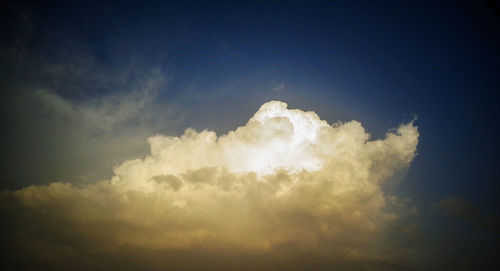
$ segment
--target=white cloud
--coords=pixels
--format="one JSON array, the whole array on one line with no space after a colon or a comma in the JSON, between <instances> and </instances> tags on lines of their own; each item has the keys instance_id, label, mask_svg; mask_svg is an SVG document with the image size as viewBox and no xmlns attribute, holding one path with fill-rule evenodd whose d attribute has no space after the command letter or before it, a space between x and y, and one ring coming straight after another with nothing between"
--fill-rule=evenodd
<instances>
[{"instance_id":1,"label":"white cloud","mask_svg":"<svg viewBox=\"0 0 500 271\"><path fill-rule=\"evenodd\" d=\"M111 179L82 187L77 187L67 183L55 183L45 186L33 186L5 194L18 200L22 209L30 214L19 219L19 229L28 233L25 237L40 242L71 242L85 251L102 252L129 246L153 249L231 249L273 252L286 248L294 248L318 255L331 255L341 259L386 259L375 249L377 238L384 233L386 225L397 218L397 214L388 210L381 184L395 172L408 166L415 156L419 133L413 123L405 124L387 134L384 139L372 140L359 122L355 121L330 125L314 113L288 109L285 103L273 101L263 105L247 124L219 137L212 131L197 132L189 128L180 138L159 135L149 138L152 153L145 158L126 161L114 169L115 175ZM39 231L30 231L31 223L36 220ZM57 238L44 231L62 232Z\"/></svg>"}]
</instances>

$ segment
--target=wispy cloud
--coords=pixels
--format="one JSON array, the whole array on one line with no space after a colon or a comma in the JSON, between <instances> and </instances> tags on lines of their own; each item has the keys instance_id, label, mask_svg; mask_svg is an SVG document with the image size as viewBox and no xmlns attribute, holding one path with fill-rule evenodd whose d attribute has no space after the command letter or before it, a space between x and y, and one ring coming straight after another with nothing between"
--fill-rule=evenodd
<instances>
[{"instance_id":1,"label":"wispy cloud","mask_svg":"<svg viewBox=\"0 0 500 271\"><path fill-rule=\"evenodd\" d=\"M487 213L483 211L477 206L470 202L461 198L453 197L444 198L439 201L432 206L432 210L440 214L456 218L465 221L474 226L491 230L495 232L500 233L500 217L492 213Z\"/></svg>"},{"instance_id":2,"label":"wispy cloud","mask_svg":"<svg viewBox=\"0 0 500 271\"><path fill-rule=\"evenodd\" d=\"M272 90L274 91L272 92L282 92L285 88L285 83L283 82L280 83L274 86Z\"/></svg>"}]
</instances>

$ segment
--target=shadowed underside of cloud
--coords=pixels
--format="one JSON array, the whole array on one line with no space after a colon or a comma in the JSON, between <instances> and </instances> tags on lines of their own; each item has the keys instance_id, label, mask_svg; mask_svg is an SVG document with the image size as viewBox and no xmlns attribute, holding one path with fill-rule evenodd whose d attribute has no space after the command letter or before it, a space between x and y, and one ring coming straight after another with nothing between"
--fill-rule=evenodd
<instances>
[{"instance_id":1,"label":"shadowed underside of cloud","mask_svg":"<svg viewBox=\"0 0 500 271\"><path fill-rule=\"evenodd\" d=\"M52 269L72 267L72 260L85 261L81 269L116 268L133 269L146 266L150 269L243 269L285 270L321 268L400 270L396 253L389 253L386 246L382 247L381 237L386 235L390 224L398 219L399 213L388 204L395 199L384 194L382 184L397 171L408 166L416 154L419 133L412 122L388 132L384 139L372 140L358 121L329 125L314 113L288 109L285 103L274 101L264 104L246 125L219 137L212 131L197 132L189 128L181 137L156 136L149 138L151 153L146 158L126 161L116 168L111 179L80 187L67 183L53 183L43 186L31 186L17 191L1 192L2 213L10 218L4 226L5 240L13 248L10 256L12 267L20 264L19 258L29 258L24 263Z\"/></svg>"}]
</instances>

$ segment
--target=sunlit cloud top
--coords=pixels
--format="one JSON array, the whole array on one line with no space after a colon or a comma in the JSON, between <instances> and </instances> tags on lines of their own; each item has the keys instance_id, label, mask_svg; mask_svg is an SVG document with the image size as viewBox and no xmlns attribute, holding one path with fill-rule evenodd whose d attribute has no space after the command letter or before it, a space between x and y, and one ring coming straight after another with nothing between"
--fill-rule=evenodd
<instances>
[{"instance_id":1,"label":"sunlit cloud top","mask_svg":"<svg viewBox=\"0 0 500 271\"><path fill-rule=\"evenodd\" d=\"M401 127L394 133L389 133L384 141L380 140L368 142L369 136L359 122L354 121L329 125L326 121L322 120L313 111L307 112L296 109L292 110L287 108L287 103L272 101L263 105L245 125L219 137L212 131L206 130L199 132L189 128L181 137L157 136L149 138L152 153L143 160L128 161L115 169L116 176L113 181L132 178L134 183L162 174L172 174L176 175L206 167L220 167L231 173L246 173L253 172L261 176L283 170L291 174L302 171L313 172L320 170L326 165L338 159L357 159L361 156L374 155L376 151L397 152L401 165L409 163L413 157L418 139L418 132L412 123ZM370 157L362 157L368 162Z\"/></svg>"}]
</instances>

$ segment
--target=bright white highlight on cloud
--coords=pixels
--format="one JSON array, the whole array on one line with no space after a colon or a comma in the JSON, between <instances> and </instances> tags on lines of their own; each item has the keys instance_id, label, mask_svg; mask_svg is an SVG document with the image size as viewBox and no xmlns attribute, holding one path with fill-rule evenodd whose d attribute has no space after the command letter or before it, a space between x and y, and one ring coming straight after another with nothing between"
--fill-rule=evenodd
<instances>
[{"instance_id":1,"label":"bright white highlight on cloud","mask_svg":"<svg viewBox=\"0 0 500 271\"><path fill-rule=\"evenodd\" d=\"M329 125L314 113L287 109L287 103L272 101L263 105L245 125L220 137L211 131L197 132L189 128L180 138L160 135L149 138L151 153L146 158L127 161L114 169L115 175L111 179L83 187L77 187L63 183L54 183L47 186L32 186L12 193L21 203L20 208L28 209L41 228L47 223L55 227L70 225L73 231L66 232L68 241L82 240L79 245L91 251L107 251L128 245L151 248L232 248L271 251L278 248L295 247L321 253L327 251L341 257L361 258L376 254L369 246L384 230L386 225L398 217L387 206L388 199L381 188L381 183L399 170L408 166L415 155L419 134L416 126L411 122L389 132L384 139L369 141L369 135L358 121ZM30 216L26 215L22 228L29 232ZM42 220L36 214L41 212L48 221ZM30 238L50 238L50 233L42 237L36 236Z\"/></svg>"},{"instance_id":2,"label":"bright white highlight on cloud","mask_svg":"<svg viewBox=\"0 0 500 271\"><path fill-rule=\"evenodd\" d=\"M199 133L189 129L181 138L158 136L149 139L151 146L151 156L146 159L147 171L151 174L177 174L204 167L223 167L232 173L254 172L262 176L280 169L295 173L302 170L317 171L322 167L324 162L332 153L333 149L320 148L325 140L322 135L332 128L326 122L321 120L314 112L305 112L298 110L288 110L286 103L274 101L263 105L254 116L246 125L218 138L214 132L206 131ZM145 165L141 162L135 161L142 167ZM125 169L119 167L118 172Z\"/></svg>"},{"instance_id":3,"label":"bright white highlight on cloud","mask_svg":"<svg viewBox=\"0 0 500 271\"><path fill-rule=\"evenodd\" d=\"M246 125L220 139L220 143L223 147L226 159L226 164L230 169L238 172L253 171L262 174L268 174L277 169L285 169L291 172L297 172L301 170L315 171L320 169L323 165L322 152L327 150L318 149L322 142L320 135L322 130L328 129L329 125L323 121L313 112L305 112L298 110L287 110L287 104L275 101L264 104L254 116ZM255 134L254 138L249 139L247 134ZM267 132L255 133L251 130L258 130Z\"/></svg>"}]
</instances>

